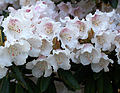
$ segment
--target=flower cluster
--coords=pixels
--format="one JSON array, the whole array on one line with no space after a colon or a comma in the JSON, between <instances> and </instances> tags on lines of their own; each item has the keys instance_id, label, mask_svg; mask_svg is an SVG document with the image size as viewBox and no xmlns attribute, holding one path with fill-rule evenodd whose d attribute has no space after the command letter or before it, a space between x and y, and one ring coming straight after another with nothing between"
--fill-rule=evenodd
<instances>
[{"instance_id":1,"label":"flower cluster","mask_svg":"<svg viewBox=\"0 0 120 93\"><path fill-rule=\"evenodd\" d=\"M57 6L60 11L59 13L60 17L64 18L65 17L70 15L74 17L77 16L78 16L78 18L82 19L84 17L90 12L94 10L94 8L96 8L95 4L96 3L91 0L81 0L76 4L77 3L73 4L75 3L71 4L70 2L64 3L62 2L59 4Z\"/></svg>"},{"instance_id":2,"label":"flower cluster","mask_svg":"<svg viewBox=\"0 0 120 93\"><path fill-rule=\"evenodd\" d=\"M74 1L72 5L70 2L65 3L63 2L59 3L56 7L56 10L60 11L59 12L59 16L57 16L63 18L70 15L75 17L76 16L77 16L81 19L86 16L89 12L93 11L93 10L96 6L95 7L95 2L94 2L91 0L82 0L76 4ZM3 10L5 10L9 4L11 5L16 9L20 8L22 5L22 7L24 6L31 5L35 5L36 2L41 0L1 0L0 3L0 11ZM49 2L49 0L44 0L45 2ZM50 4L53 5L54 7L54 4ZM53 1L56 2L58 1ZM85 7L87 8L84 8Z\"/></svg>"},{"instance_id":3,"label":"flower cluster","mask_svg":"<svg viewBox=\"0 0 120 93\"><path fill-rule=\"evenodd\" d=\"M9 9L10 13L9 16L2 21L2 26L4 29L3 31L7 39L4 46L0 46L0 78L4 77L6 75L8 67L12 65L12 62L17 65L22 65L26 63L26 65L26 69L31 69L32 71L33 76L37 77L41 77L43 75L46 77L51 75L52 72L57 72L58 69L61 68L65 70L69 70L71 66L70 63L70 58L74 63L78 64L80 63L84 65L91 65L91 69L95 72L99 72L104 69L104 71L109 71L108 65L113 62L112 60L108 58L106 51L110 53L111 51L115 50L118 60L119 65L120 63L120 25L119 21L120 19L120 15L115 13L115 9L111 12L107 13L105 12L101 12L98 10L93 14L88 14L85 19L80 20L77 16L72 19L69 17L65 17L63 20L62 18L58 19L59 12L55 9L55 6L53 2L48 0L44 1L40 0L42 1L38 1L35 5L22 7L21 9L16 10L10 7ZM35 57L37 58L32 61L27 63L25 62L29 55L31 57Z\"/></svg>"}]
</instances>

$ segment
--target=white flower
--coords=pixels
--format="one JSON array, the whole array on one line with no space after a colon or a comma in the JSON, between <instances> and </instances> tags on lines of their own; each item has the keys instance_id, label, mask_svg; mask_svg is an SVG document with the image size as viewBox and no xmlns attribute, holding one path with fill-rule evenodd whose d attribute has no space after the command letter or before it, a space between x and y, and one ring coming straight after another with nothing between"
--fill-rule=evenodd
<instances>
[{"instance_id":1,"label":"white flower","mask_svg":"<svg viewBox=\"0 0 120 93\"><path fill-rule=\"evenodd\" d=\"M66 21L66 27L68 27L70 29L75 28L76 29L76 27L79 31L78 33L77 30L76 31L79 36L80 39L87 39L88 37L88 32L91 28L91 25L90 27L89 22L84 20L85 19L79 20L78 17L76 17L72 20L70 19Z\"/></svg>"},{"instance_id":2,"label":"white flower","mask_svg":"<svg viewBox=\"0 0 120 93\"><path fill-rule=\"evenodd\" d=\"M27 21L26 19L18 18L10 16L8 17L4 20L2 25L4 28L3 32L4 32L7 38L7 40L12 41L18 40L22 38L28 39L29 38L32 36L32 31L31 33L32 29L31 26L30 28L31 22Z\"/></svg>"},{"instance_id":3,"label":"white flower","mask_svg":"<svg viewBox=\"0 0 120 93\"><path fill-rule=\"evenodd\" d=\"M58 7L60 11L59 14L60 18L63 18L69 15L69 13L70 15L72 11L72 7L71 3L67 2L68 3L61 2L61 3L56 6Z\"/></svg>"},{"instance_id":4,"label":"white flower","mask_svg":"<svg viewBox=\"0 0 120 93\"><path fill-rule=\"evenodd\" d=\"M8 52L8 49L5 47L0 46L0 67L2 67L2 68L6 66L11 66L12 64L11 58Z\"/></svg>"},{"instance_id":5,"label":"white flower","mask_svg":"<svg viewBox=\"0 0 120 93\"><path fill-rule=\"evenodd\" d=\"M64 48L69 47L67 48L74 49L75 48L78 42L78 38L79 34L78 35L79 31L76 27L76 30L73 26L73 28L63 27L61 31L60 32L60 37L57 39L60 39L62 44L61 46Z\"/></svg>"},{"instance_id":6,"label":"white flower","mask_svg":"<svg viewBox=\"0 0 120 93\"><path fill-rule=\"evenodd\" d=\"M65 50L54 50L53 53L53 55L49 55L47 61L48 59L48 62L52 65L55 72L57 72L58 68L62 68L62 69L66 70L70 69L71 65L70 67L70 62L69 58L70 60L70 55L69 51Z\"/></svg>"},{"instance_id":7,"label":"white flower","mask_svg":"<svg viewBox=\"0 0 120 93\"><path fill-rule=\"evenodd\" d=\"M90 14L86 16L86 20L89 21L92 26L93 31L95 32L103 30L107 30L109 28L110 24L110 19L113 15L115 12L116 11L113 11L109 13L105 13L101 12L98 10L97 10L94 15Z\"/></svg>"},{"instance_id":8,"label":"white flower","mask_svg":"<svg viewBox=\"0 0 120 93\"><path fill-rule=\"evenodd\" d=\"M94 48L92 44L83 44L83 47L78 51L76 55L78 55L76 57L78 58L79 62L83 64L84 65L89 65L91 63L98 63L101 57L101 53L100 49Z\"/></svg>"},{"instance_id":9,"label":"white flower","mask_svg":"<svg viewBox=\"0 0 120 93\"><path fill-rule=\"evenodd\" d=\"M46 77L50 76L52 72L52 68L48 62L47 62L45 58L43 58L41 59L42 56L40 57L36 60L31 61L33 62L28 62L26 65L27 70L28 69L32 69L32 72L33 76L37 77L41 77L44 73L44 77Z\"/></svg>"},{"instance_id":10,"label":"white flower","mask_svg":"<svg viewBox=\"0 0 120 93\"><path fill-rule=\"evenodd\" d=\"M116 35L115 33L109 30L107 31L99 31L99 32L95 34L94 38L91 40L93 44L94 43L95 43L95 47L98 48L102 48L103 52L104 51L111 49L111 45L113 44L114 40L114 39ZM112 38L111 39L111 37L112 37Z\"/></svg>"},{"instance_id":11,"label":"white flower","mask_svg":"<svg viewBox=\"0 0 120 93\"><path fill-rule=\"evenodd\" d=\"M46 18L42 18L40 21L42 22L39 24L38 23L36 27L37 27L36 31L40 34L38 35L42 35L40 36L44 39L49 39L47 40L52 41L54 37L58 36L57 35L60 31L60 25L62 25L58 22L55 22L55 21L47 17Z\"/></svg>"},{"instance_id":12,"label":"white flower","mask_svg":"<svg viewBox=\"0 0 120 93\"><path fill-rule=\"evenodd\" d=\"M28 41L30 45L30 49L29 54L31 57L38 57L40 55L48 56L52 50L53 49L52 46L53 46L52 42L45 39L42 39L38 37L33 37L31 38L30 38L26 41Z\"/></svg>"},{"instance_id":13,"label":"white flower","mask_svg":"<svg viewBox=\"0 0 120 93\"><path fill-rule=\"evenodd\" d=\"M119 30L116 34L114 41L114 45L117 46L115 47L119 49L120 47L120 33Z\"/></svg>"},{"instance_id":14,"label":"white flower","mask_svg":"<svg viewBox=\"0 0 120 93\"><path fill-rule=\"evenodd\" d=\"M95 72L100 72L103 68L105 72L109 71L108 65L110 64L108 63L112 63L114 62L110 59L108 57L106 54L102 53L101 55L102 55L100 59L99 63L93 63L92 62L91 67L94 73Z\"/></svg>"},{"instance_id":15,"label":"white flower","mask_svg":"<svg viewBox=\"0 0 120 93\"><path fill-rule=\"evenodd\" d=\"M77 64L79 63L78 58L75 57L77 56L76 53L72 52L70 55L70 57L72 61L73 62Z\"/></svg>"},{"instance_id":16,"label":"white flower","mask_svg":"<svg viewBox=\"0 0 120 93\"><path fill-rule=\"evenodd\" d=\"M93 11L93 10L95 6L95 2L94 2L91 0L80 0L77 4L76 2L76 6L75 4L76 8L73 8L72 14L74 17L77 16L81 19L86 16L86 15L92 11Z\"/></svg>"},{"instance_id":17,"label":"white flower","mask_svg":"<svg viewBox=\"0 0 120 93\"><path fill-rule=\"evenodd\" d=\"M11 42L7 41L5 42L5 46L7 49L9 56L10 54L11 62L13 62L17 65L24 65L22 64L26 63L26 58L28 57L28 53L30 49L30 46L28 42L24 40L19 40L21 41Z\"/></svg>"},{"instance_id":18,"label":"white flower","mask_svg":"<svg viewBox=\"0 0 120 93\"><path fill-rule=\"evenodd\" d=\"M33 38L29 38L27 41L29 42L30 46L29 56L34 57L38 57L40 53L41 49L40 49L42 46L42 40L40 38L34 37Z\"/></svg>"},{"instance_id":19,"label":"white flower","mask_svg":"<svg viewBox=\"0 0 120 93\"><path fill-rule=\"evenodd\" d=\"M49 56L51 51L52 51L52 46L53 46L52 42L48 41L44 39L42 39L42 44L40 48L41 52L40 50L40 54L45 56Z\"/></svg>"},{"instance_id":20,"label":"white flower","mask_svg":"<svg viewBox=\"0 0 120 93\"><path fill-rule=\"evenodd\" d=\"M9 53L8 55L8 51L6 47L4 47L0 46L0 78L2 78L6 75L8 68L7 70L6 65L7 67L12 65L12 63Z\"/></svg>"},{"instance_id":21,"label":"white flower","mask_svg":"<svg viewBox=\"0 0 120 93\"><path fill-rule=\"evenodd\" d=\"M118 60L118 64L120 64L120 48L116 48L115 51L117 52L116 55Z\"/></svg>"},{"instance_id":22,"label":"white flower","mask_svg":"<svg viewBox=\"0 0 120 93\"><path fill-rule=\"evenodd\" d=\"M8 69L4 67L5 68L1 67L0 68L0 79L4 77L7 73L7 71Z\"/></svg>"},{"instance_id":23,"label":"white flower","mask_svg":"<svg viewBox=\"0 0 120 93\"><path fill-rule=\"evenodd\" d=\"M54 19L58 16L56 11L55 10L55 5L52 1L48 0L42 0L38 1L34 7L35 16L36 14L38 17L39 18L48 17Z\"/></svg>"}]
</instances>

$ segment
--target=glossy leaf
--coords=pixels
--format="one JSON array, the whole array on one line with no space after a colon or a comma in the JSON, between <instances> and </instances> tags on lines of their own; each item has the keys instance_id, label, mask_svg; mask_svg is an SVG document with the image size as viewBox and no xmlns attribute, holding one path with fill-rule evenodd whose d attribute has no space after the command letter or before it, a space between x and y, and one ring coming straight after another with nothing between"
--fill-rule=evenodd
<instances>
[{"instance_id":1,"label":"glossy leaf","mask_svg":"<svg viewBox=\"0 0 120 93\"><path fill-rule=\"evenodd\" d=\"M34 82L30 79L27 78L25 79L27 83L28 89L27 91L30 93L39 93L39 91L37 87Z\"/></svg>"},{"instance_id":2,"label":"glossy leaf","mask_svg":"<svg viewBox=\"0 0 120 93\"><path fill-rule=\"evenodd\" d=\"M106 74L104 74L104 93L114 93L113 90L111 82L109 76Z\"/></svg>"},{"instance_id":3,"label":"glossy leaf","mask_svg":"<svg viewBox=\"0 0 120 93\"><path fill-rule=\"evenodd\" d=\"M17 83L16 86L15 93L24 93L24 90L22 86L20 85L22 84Z\"/></svg>"},{"instance_id":4,"label":"glossy leaf","mask_svg":"<svg viewBox=\"0 0 120 93\"><path fill-rule=\"evenodd\" d=\"M51 83L48 88L46 92L44 93L57 93L56 88L54 82L51 82Z\"/></svg>"},{"instance_id":5,"label":"glossy leaf","mask_svg":"<svg viewBox=\"0 0 120 93\"><path fill-rule=\"evenodd\" d=\"M97 89L98 93L105 93L103 92L104 86L104 80L102 75L100 78L96 80Z\"/></svg>"},{"instance_id":6,"label":"glossy leaf","mask_svg":"<svg viewBox=\"0 0 120 93\"><path fill-rule=\"evenodd\" d=\"M24 88L28 89L27 85L22 74L17 66L13 66L12 69L15 75L16 80L18 80L18 81Z\"/></svg>"},{"instance_id":7,"label":"glossy leaf","mask_svg":"<svg viewBox=\"0 0 120 93\"><path fill-rule=\"evenodd\" d=\"M11 82L10 85L9 89L10 93L15 93L16 82L15 84L15 82Z\"/></svg>"},{"instance_id":8,"label":"glossy leaf","mask_svg":"<svg viewBox=\"0 0 120 93\"><path fill-rule=\"evenodd\" d=\"M4 77L1 83L0 88L0 93L9 93L9 83L8 76Z\"/></svg>"},{"instance_id":9,"label":"glossy leaf","mask_svg":"<svg viewBox=\"0 0 120 93\"><path fill-rule=\"evenodd\" d=\"M95 88L95 80L91 78L87 80L85 86L85 93L96 93Z\"/></svg>"},{"instance_id":10,"label":"glossy leaf","mask_svg":"<svg viewBox=\"0 0 120 93\"><path fill-rule=\"evenodd\" d=\"M67 70L59 69L58 72L59 76L65 84L65 85L69 87L69 89L74 90L80 89L80 86L78 82L74 77L72 74L72 72Z\"/></svg>"},{"instance_id":11,"label":"glossy leaf","mask_svg":"<svg viewBox=\"0 0 120 93\"><path fill-rule=\"evenodd\" d=\"M37 85L40 91L41 92L42 92L46 91L51 82L51 77L43 77L43 76L39 78L37 82Z\"/></svg>"}]
</instances>

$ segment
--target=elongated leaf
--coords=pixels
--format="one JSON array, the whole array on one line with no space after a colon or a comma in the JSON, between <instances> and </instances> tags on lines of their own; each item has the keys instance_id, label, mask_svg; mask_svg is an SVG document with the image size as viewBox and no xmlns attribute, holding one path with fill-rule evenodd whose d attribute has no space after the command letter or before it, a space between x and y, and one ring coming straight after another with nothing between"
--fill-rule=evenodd
<instances>
[{"instance_id":1,"label":"elongated leaf","mask_svg":"<svg viewBox=\"0 0 120 93\"><path fill-rule=\"evenodd\" d=\"M102 75L96 82L97 88L98 93L105 93L103 92L104 86L104 80Z\"/></svg>"},{"instance_id":2,"label":"elongated leaf","mask_svg":"<svg viewBox=\"0 0 120 93\"><path fill-rule=\"evenodd\" d=\"M51 81L51 77L43 77L43 76L39 78L37 82L37 85L41 93L42 92L43 92L47 90L48 86L49 86Z\"/></svg>"},{"instance_id":3,"label":"elongated leaf","mask_svg":"<svg viewBox=\"0 0 120 93\"><path fill-rule=\"evenodd\" d=\"M87 80L85 86L85 93L96 93L95 88L95 80L91 78Z\"/></svg>"},{"instance_id":4,"label":"elongated leaf","mask_svg":"<svg viewBox=\"0 0 120 93\"><path fill-rule=\"evenodd\" d=\"M27 85L22 74L17 66L13 66L12 69L15 75L15 77L18 81L24 88L28 89Z\"/></svg>"},{"instance_id":5,"label":"elongated leaf","mask_svg":"<svg viewBox=\"0 0 120 93\"><path fill-rule=\"evenodd\" d=\"M39 93L39 91L37 87L34 82L30 79L27 78L25 79L27 83L28 89L27 91L30 93Z\"/></svg>"},{"instance_id":6,"label":"elongated leaf","mask_svg":"<svg viewBox=\"0 0 120 93\"><path fill-rule=\"evenodd\" d=\"M10 93L15 93L15 89L16 83L15 82L11 82L10 85L9 89Z\"/></svg>"},{"instance_id":7,"label":"elongated leaf","mask_svg":"<svg viewBox=\"0 0 120 93\"><path fill-rule=\"evenodd\" d=\"M114 8L116 9L118 4L118 0L109 0L110 5Z\"/></svg>"},{"instance_id":8,"label":"elongated leaf","mask_svg":"<svg viewBox=\"0 0 120 93\"><path fill-rule=\"evenodd\" d=\"M9 83L8 76L4 77L1 83L0 88L0 93L9 93Z\"/></svg>"},{"instance_id":9,"label":"elongated leaf","mask_svg":"<svg viewBox=\"0 0 120 93\"><path fill-rule=\"evenodd\" d=\"M16 86L15 93L24 93L24 90L22 86L20 85L22 84L17 83Z\"/></svg>"},{"instance_id":10,"label":"elongated leaf","mask_svg":"<svg viewBox=\"0 0 120 93\"><path fill-rule=\"evenodd\" d=\"M80 89L80 85L79 84L72 74L71 71L59 69L58 72L59 76L65 84L65 85L69 87L69 89L73 90Z\"/></svg>"},{"instance_id":11,"label":"elongated leaf","mask_svg":"<svg viewBox=\"0 0 120 93\"><path fill-rule=\"evenodd\" d=\"M104 77L104 93L113 93L113 90L111 82L109 76L105 74Z\"/></svg>"},{"instance_id":12,"label":"elongated leaf","mask_svg":"<svg viewBox=\"0 0 120 93\"><path fill-rule=\"evenodd\" d=\"M54 82L51 82L51 83L48 88L46 92L44 93L57 93L56 88Z\"/></svg>"}]
</instances>

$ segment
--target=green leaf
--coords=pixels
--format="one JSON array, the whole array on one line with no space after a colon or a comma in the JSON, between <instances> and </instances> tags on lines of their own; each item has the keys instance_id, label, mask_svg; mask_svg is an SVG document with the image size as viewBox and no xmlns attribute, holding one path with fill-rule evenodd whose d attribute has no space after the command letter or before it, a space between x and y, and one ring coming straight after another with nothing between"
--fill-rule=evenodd
<instances>
[{"instance_id":1,"label":"green leaf","mask_svg":"<svg viewBox=\"0 0 120 93\"><path fill-rule=\"evenodd\" d=\"M93 73L93 77L95 81L96 80L102 77L103 73L102 71L98 73Z\"/></svg>"},{"instance_id":2,"label":"green leaf","mask_svg":"<svg viewBox=\"0 0 120 93\"><path fill-rule=\"evenodd\" d=\"M71 72L71 71L60 69L58 71L59 78L60 77L67 87L72 90L80 89L80 86L78 82L74 77Z\"/></svg>"},{"instance_id":3,"label":"green leaf","mask_svg":"<svg viewBox=\"0 0 120 93\"><path fill-rule=\"evenodd\" d=\"M111 82L109 77L108 74L104 74L104 93L113 93L113 90Z\"/></svg>"},{"instance_id":4,"label":"green leaf","mask_svg":"<svg viewBox=\"0 0 120 93\"><path fill-rule=\"evenodd\" d=\"M22 74L17 66L13 66L12 69L15 75L16 80L18 80L18 81L24 88L28 89L27 85Z\"/></svg>"},{"instance_id":5,"label":"green leaf","mask_svg":"<svg viewBox=\"0 0 120 93\"><path fill-rule=\"evenodd\" d=\"M17 83L16 86L15 93L24 93L24 88L20 85L22 84Z\"/></svg>"},{"instance_id":6,"label":"green leaf","mask_svg":"<svg viewBox=\"0 0 120 93\"><path fill-rule=\"evenodd\" d=\"M46 92L45 90L45 93L57 93L56 88L54 82L51 82L51 84L48 88Z\"/></svg>"},{"instance_id":7,"label":"green leaf","mask_svg":"<svg viewBox=\"0 0 120 93\"><path fill-rule=\"evenodd\" d=\"M30 93L39 93L39 91L37 87L33 81L31 79L27 78L25 79L27 83L28 89L27 91Z\"/></svg>"},{"instance_id":8,"label":"green leaf","mask_svg":"<svg viewBox=\"0 0 120 93\"><path fill-rule=\"evenodd\" d=\"M8 76L4 77L1 83L0 88L0 93L9 93L9 83Z\"/></svg>"},{"instance_id":9,"label":"green leaf","mask_svg":"<svg viewBox=\"0 0 120 93\"><path fill-rule=\"evenodd\" d=\"M109 0L110 5L114 8L116 9L118 4L118 0Z\"/></svg>"},{"instance_id":10,"label":"green leaf","mask_svg":"<svg viewBox=\"0 0 120 93\"><path fill-rule=\"evenodd\" d=\"M39 78L37 82L37 85L40 91L41 92L42 92L46 91L51 82L51 79L53 78L49 77L43 77L43 76Z\"/></svg>"},{"instance_id":11,"label":"green leaf","mask_svg":"<svg viewBox=\"0 0 120 93\"><path fill-rule=\"evenodd\" d=\"M76 78L79 83L81 83L88 79L89 78L91 78L91 76L93 73L91 70L91 66L85 66L81 68L79 69L81 70L79 70L74 73L74 77Z\"/></svg>"},{"instance_id":12,"label":"green leaf","mask_svg":"<svg viewBox=\"0 0 120 93\"><path fill-rule=\"evenodd\" d=\"M104 80L102 75L101 78L100 76L98 80L97 78L96 84L98 93L105 93L103 92L104 86Z\"/></svg>"},{"instance_id":13,"label":"green leaf","mask_svg":"<svg viewBox=\"0 0 120 93\"><path fill-rule=\"evenodd\" d=\"M10 85L9 89L10 93L15 93L15 89L16 83L15 82L11 82Z\"/></svg>"},{"instance_id":14,"label":"green leaf","mask_svg":"<svg viewBox=\"0 0 120 93\"><path fill-rule=\"evenodd\" d=\"M85 88L85 92L83 93L96 93L95 88L95 80L91 78L90 78L86 81Z\"/></svg>"}]
</instances>

